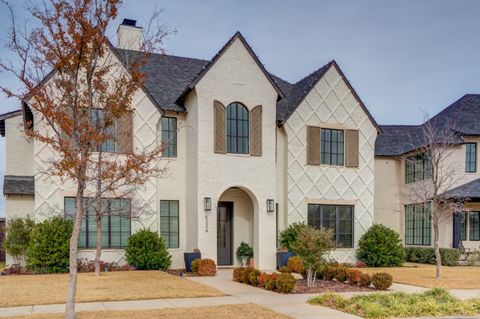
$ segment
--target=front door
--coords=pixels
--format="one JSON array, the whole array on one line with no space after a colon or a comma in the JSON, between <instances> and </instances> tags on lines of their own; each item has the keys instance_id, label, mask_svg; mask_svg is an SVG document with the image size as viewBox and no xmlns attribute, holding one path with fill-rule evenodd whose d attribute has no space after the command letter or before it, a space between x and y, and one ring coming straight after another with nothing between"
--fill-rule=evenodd
<instances>
[{"instance_id":1,"label":"front door","mask_svg":"<svg viewBox=\"0 0 480 319\"><path fill-rule=\"evenodd\" d=\"M218 265L233 265L232 254L232 226L233 204L232 202L219 202L217 210L217 261Z\"/></svg>"}]
</instances>

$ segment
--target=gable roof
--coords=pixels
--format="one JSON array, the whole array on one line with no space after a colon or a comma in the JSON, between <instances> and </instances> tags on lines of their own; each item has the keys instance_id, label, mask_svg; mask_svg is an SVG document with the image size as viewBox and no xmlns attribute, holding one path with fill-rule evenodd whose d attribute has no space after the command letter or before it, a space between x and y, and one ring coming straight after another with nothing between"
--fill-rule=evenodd
<instances>
[{"instance_id":1,"label":"gable roof","mask_svg":"<svg viewBox=\"0 0 480 319\"><path fill-rule=\"evenodd\" d=\"M480 199L480 179L476 179L472 181L461 185L455 188L443 193L442 196L443 197L450 199Z\"/></svg>"},{"instance_id":2,"label":"gable roof","mask_svg":"<svg viewBox=\"0 0 480 319\"><path fill-rule=\"evenodd\" d=\"M434 122L440 133L444 129L452 129L455 133L453 139L450 143L455 144L460 144L464 143L462 136L480 136L480 99L480 95L476 94L467 94L425 122L420 125L381 125L383 132L378 135L375 145L375 156L399 156L425 146L425 140L423 131L426 124Z\"/></svg>"},{"instance_id":3,"label":"gable roof","mask_svg":"<svg viewBox=\"0 0 480 319\"><path fill-rule=\"evenodd\" d=\"M249 53L268 80L278 94L279 98L281 99L285 97L285 95L278 85L267 71L241 33L238 30L223 47L219 51L212 59L211 61L207 63L198 75L192 80L179 97L179 100L183 99L188 92L192 90L209 70L237 39L240 40Z\"/></svg>"}]
</instances>

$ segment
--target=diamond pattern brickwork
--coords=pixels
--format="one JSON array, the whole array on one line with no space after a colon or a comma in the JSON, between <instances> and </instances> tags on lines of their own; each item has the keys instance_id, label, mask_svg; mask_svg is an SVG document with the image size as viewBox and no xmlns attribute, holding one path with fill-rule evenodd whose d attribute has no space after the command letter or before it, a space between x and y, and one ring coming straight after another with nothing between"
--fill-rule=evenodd
<instances>
[{"instance_id":1,"label":"diamond pattern brickwork","mask_svg":"<svg viewBox=\"0 0 480 319\"><path fill-rule=\"evenodd\" d=\"M336 203L343 201L355 202L355 216L354 229L355 245L363 233L369 228L373 221L374 213L374 145L377 131L341 77L335 69L331 68L310 92L285 124L285 128L288 138L288 169L287 173L288 207L288 223L307 220L307 200L314 200L329 201ZM351 168L319 165L321 166L306 165L306 124L319 126L326 125L340 125L346 128L359 130L359 168ZM334 258L342 262L355 260L355 249L340 249L333 253Z\"/></svg>"}]
</instances>

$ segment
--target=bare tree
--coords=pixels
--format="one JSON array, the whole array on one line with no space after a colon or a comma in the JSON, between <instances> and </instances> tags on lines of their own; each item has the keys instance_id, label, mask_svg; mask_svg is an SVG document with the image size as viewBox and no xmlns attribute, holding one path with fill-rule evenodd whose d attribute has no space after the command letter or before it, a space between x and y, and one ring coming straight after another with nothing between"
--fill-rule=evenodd
<instances>
[{"instance_id":1,"label":"bare tree","mask_svg":"<svg viewBox=\"0 0 480 319\"><path fill-rule=\"evenodd\" d=\"M0 72L6 72L18 80L22 86L21 91L0 85L1 91L9 97L18 98L22 103L25 113L36 120L27 122L25 133L38 142L46 145L51 153L47 168L42 173L56 178L61 182L68 180L73 182L76 188L74 225L70 243L69 283L66 304L66 318L75 318L75 302L76 298L78 241L82 220L85 214L84 195L92 176L88 173L96 159L92 148L105 142L110 137L98 128L98 123L92 120L92 114L100 109L114 121L133 113L132 100L134 94L142 89L145 77L141 70L147 56L163 43L163 32L156 33L142 45L143 52L127 63L122 63L111 57L112 48L105 35L109 24L116 18L122 0L53 0L30 5L27 9L38 25L32 29L18 26L12 8L6 0L1 0L11 14L11 25L7 41L9 47L16 57L14 61L0 60ZM111 155L113 160L101 162L102 174L122 176L124 183L134 183L142 179L142 175L156 170L156 161L162 150L161 146L148 149L136 150L120 156Z\"/></svg>"},{"instance_id":2,"label":"bare tree","mask_svg":"<svg viewBox=\"0 0 480 319\"><path fill-rule=\"evenodd\" d=\"M422 207L424 213L414 212L415 217L426 219L433 227L433 237L436 265L436 278L441 278L441 260L439 243L440 235L439 226L456 213L463 211L464 203L462 199L448 197L444 194L458 186L463 176L461 169L452 157L456 147L463 142L455 129L454 123L446 121L440 121L434 117L422 124L418 133L410 136L412 143L411 148L415 151L404 156L405 163L415 172L422 175L418 182L407 184L407 190L406 194L408 201Z\"/></svg>"}]
</instances>

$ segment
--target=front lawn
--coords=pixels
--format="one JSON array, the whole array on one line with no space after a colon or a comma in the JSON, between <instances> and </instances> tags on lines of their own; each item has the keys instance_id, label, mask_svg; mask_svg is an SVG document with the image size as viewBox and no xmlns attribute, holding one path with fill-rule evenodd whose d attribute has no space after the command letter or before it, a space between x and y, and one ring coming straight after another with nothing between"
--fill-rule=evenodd
<instances>
[{"instance_id":1,"label":"front lawn","mask_svg":"<svg viewBox=\"0 0 480 319\"><path fill-rule=\"evenodd\" d=\"M124 272L105 272L97 279L93 273L80 273L77 290L77 302L110 301L152 299L220 296L225 295L215 289L187 279L178 277L159 271L128 271ZM68 280L68 274L53 274L51 275L20 275L0 276L0 307L47 304L61 304L65 302Z\"/></svg>"},{"instance_id":2,"label":"front lawn","mask_svg":"<svg viewBox=\"0 0 480 319\"><path fill-rule=\"evenodd\" d=\"M0 271L2 271L5 267L5 262L0 262Z\"/></svg>"},{"instance_id":3,"label":"front lawn","mask_svg":"<svg viewBox=\"0 0 480 319\"><path fill-rule=\"evenodd\" d=\"M440 287L448 289L480 289L480 267L464 266L455 266L451 267L447 266L442 266L442 277L439 281L435 277L435 265L406 263L403 267L368 268L361 269L362 272L374 273L377 272L386 272L392 275L394 282L425 287L429 288Z\"/></svg>"},{"instance_id":4,"label":"front lawn","mask_svg":"<svg viewBox=\"0 0 480 319\"><path fill-rule=\"evenodd\" d=\"M377 318L404 318L408 317L441 316L468 316L480 313L480 299L471 299L463 301L450 295L447 290L436 288L420 294L409 294L401 292L389 293L377 293L355 296L351 298L346 298L334 293L329 293L310 299L309 303L315 305L319 305L332 308L366 318L376 319Z\"/></svg>"},{"instance_id":5,"label":"front lawn","mask_svg":"<svg viewBox=\"0 0 480 319\"><path fill-rule=\"evenodd\" d=\"M282 315L257 305L249 304L240 304L236 305L229 305L205 307L187 308L175 308L155 310L131 311L88 312L81 312L77 314L77 319L144 319L157 318L180 319L188 318L191 319L239 319L248 318L271 319L288 319L288 316ZM64 314L38 314L36 315L17 317L6 317L13 319L56 319L64 318Z\"/></svg>"}]
</instances>

